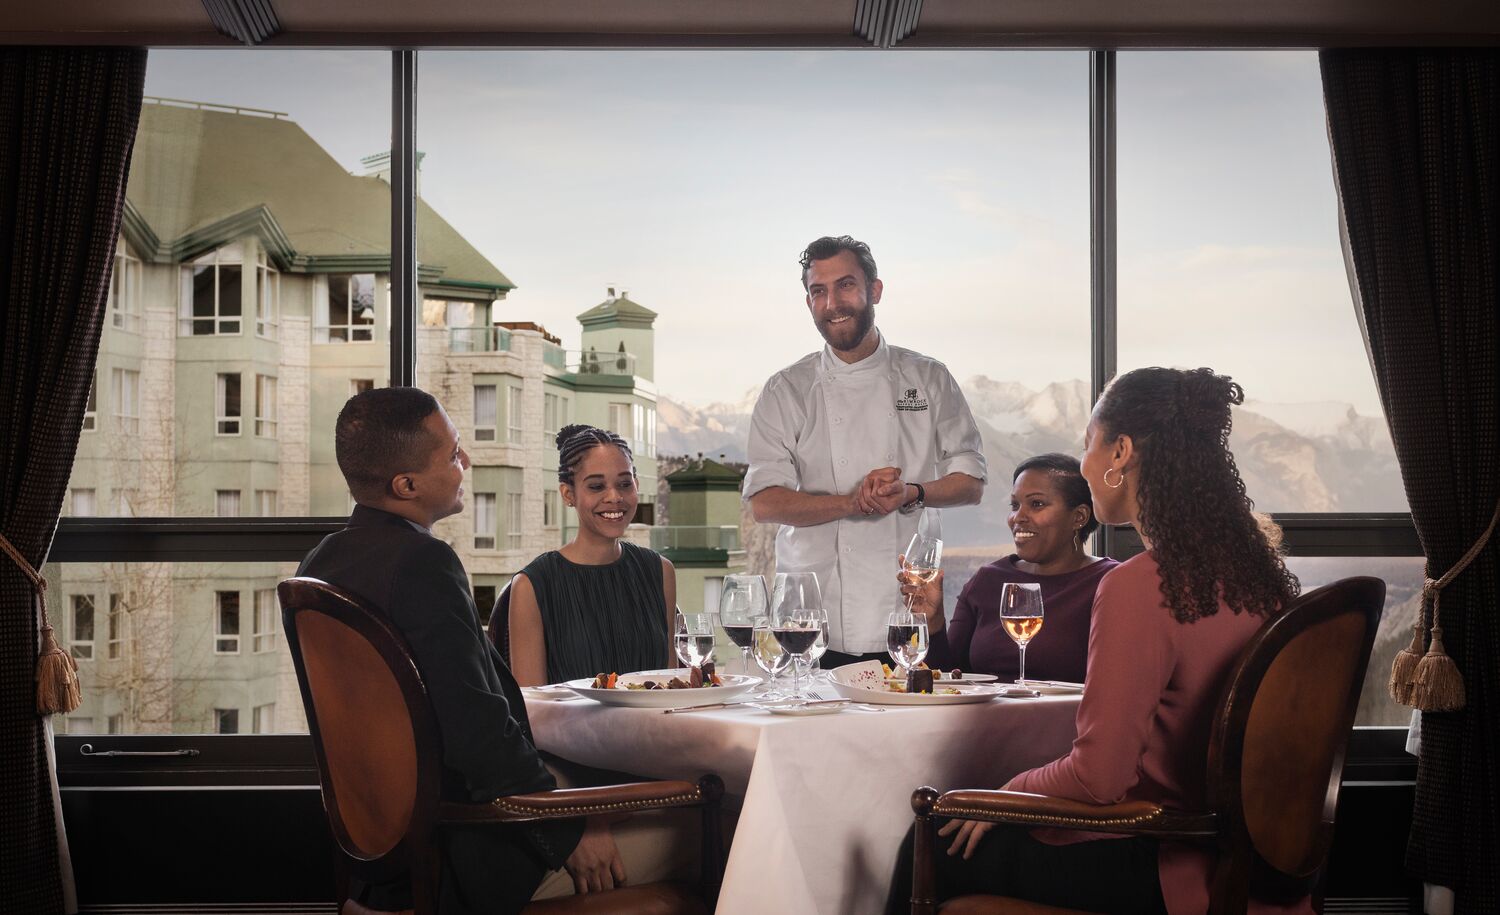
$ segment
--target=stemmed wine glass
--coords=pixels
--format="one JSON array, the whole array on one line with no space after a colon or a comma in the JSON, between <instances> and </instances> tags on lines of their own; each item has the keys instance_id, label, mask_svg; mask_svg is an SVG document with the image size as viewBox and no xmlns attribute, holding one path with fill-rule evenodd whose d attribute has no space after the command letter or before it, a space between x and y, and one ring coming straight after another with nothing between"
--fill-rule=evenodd
<instances>
[{"instance_id":1,"label":"stemmed wine glass","mask_svg":"<svg viewBox=\"0 0 1500 915\"><path fill-rule=\"evenodd\" d=\"M1000 614L1002 623L1007 633L1019 647L1020 657L1018 685L1025 686L1025 661L1027 644L1041 631L1044 619L1043 601L1039 583L1007 583L1002 586Z\"/></svg>"},{"instance_id":2,"label":"stemmed wine glass","mask_svg":"<svg viewBox=\"0 0 1500 915\"><path fill-rule=\"evenodd\" d=\"M816 640L806 654L806 660L805 671L811 681L815 679L817 667L820 658L826 653L828 645L829 629L828 617L826 610L818 610L813 615L813 619L818 624L819 634Z\"/></svg>"},{"instance_id":3,"label":"stemmed wine glass","mask_svg":"<svg viewBox=\"0 0 1500 915\"><path fill-rule=\"evenodd\" d=\"M728 637L741 651L744 672L748 674L751 669L751 653L755 618L768 615L769 607L765 578L760 574L735 574L725 576L719 600L719 622Z\"/></svg>"},{"instance_id":4,"label":"stemmed wine glass","mask_svg":"<svg viewBox=\"0 0 1500 915\"><path fill-rule=\"evenodd\" d=\"M697 667L712 659L715 645L712 613L685 613L677 611L674 617L674 638L676 654L683 664L689 667Z\"/></svg>"},{"instance_id":5,"label":"stemmed wine glass","mask_svg":"<svg viewBox=\"0 0 1500 915\"><path fill-rule=\"evenodd\" d=\"M757 694L760 699L771 700L784 698L783 694L775 689L775 679L792 661L792 656L783 649L780 643L775 637L770 616L761 616L754 619L752 629L753 656L756 662L767 675L766 684Z\"/></svg>"},{"instance_id":6,"label":"stemmed wine glass","mask_svg":"<svg viewBox=\"0 0 1500 915\"><path fill-rule=\"evenodd\" d=\"M777 573L774 586L771 613L772 633L783 649L795 659L804 659L822 633L820 618L826 620L821 593L816 574L811 572ZM802 699L800 665L793 665L793 699Z\"/></svg>"},{"instance_id":7,"label":"stemmed wine glass","mask_svg":"<svg viewBox=\"0 0 1500 915\"><path fill-rule=\"evenodd\" d=\"M901 558L901 565L906 574L916 584L927 584L935 579L941 566L942 540L925 532L920 528L912 538L906 552ZM914 595L907 595L906 610L910 614Z\"/></svg>"},{"instance_id":8,"label":"stemmed wine glass","mask_svg":"<svg viewBox=\"0 0 1500 915\"><path fill-rule=\"evenodd\" d=\"M903 680L909 673L912 668L923 660L928 650L928 629L925 617L902 611L896 611L888 615L887 636L887 650L892 659L901 669Z\"/></svg>"}]
</instances>

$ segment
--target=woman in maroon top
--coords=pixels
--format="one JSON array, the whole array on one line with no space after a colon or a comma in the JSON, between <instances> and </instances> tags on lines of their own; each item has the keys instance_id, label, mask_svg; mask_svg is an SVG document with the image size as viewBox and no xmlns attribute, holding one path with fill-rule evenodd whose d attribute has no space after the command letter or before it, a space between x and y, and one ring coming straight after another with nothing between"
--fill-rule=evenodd
<instances>
[{"instance_id":1,"label":"woman in maroon top","mask_svg":"<svg viewBox=\"0 0 1500 915\"><path fill-rule=\"evenodd\" d=\"M1298 584L1277 553L1277 531L1255 515L1228 445L1232 405L1244 402L1240 386L1210 370L1147 368L1118 377L1100 398L1086 432L1082 471L1092 490L1096 515L1102 523L1133 523L1146 550L1111 570L1099 584L1090 629L1085 690L1077 713L1077 735L1069 755L1011 778L1003 787L1102 805L1140 799L1176 810L1203 810L1205 760L1218 700L1239 657L1261 626L1297 594ZM996 892L1044 904L1100 912L1200 913L1206 910L1214 850L1141 838L1001 826L951 819L938 832L952 841L939 859L938 889L943 896ZM906 911L911 859L904 850L889 911ZM1306 897L1276 905L1252 901L1251 911L1313 911Z\"/></svg>"},{"instance_id":2,"label":"woman in maroon top","mask_svg":"<svg viewBox=\"0 0 1500 915\"><path fill-rule=\"evenodd\" d=\"M1044 627L1028 646L1028 674L1034 679L1083 682L1088 634L1095 591L1102 576L1118 563L1089 555L1084 544L1098 524L1093 514L1090 490L1075 457L1051 452L1024 460L1015 468L1007 522L1015 543L1015 553L981 567L959 593L951 622L944 620L942 574L926 585L910 581L904 572L898 575L902 593L912 597L912 611L928 619L929 651L925 660L930 667L995 674L1007 682L1017 679L1020 652L999 621L1001 587L1008 582L1039 583L1045 612Z\"/></svg>"}]
</instances>

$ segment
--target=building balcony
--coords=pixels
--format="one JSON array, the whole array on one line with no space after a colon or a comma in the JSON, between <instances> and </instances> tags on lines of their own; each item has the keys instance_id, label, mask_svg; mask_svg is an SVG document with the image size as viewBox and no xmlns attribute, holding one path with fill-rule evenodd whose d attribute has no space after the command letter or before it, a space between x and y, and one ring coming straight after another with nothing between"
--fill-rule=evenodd
<instances>
[{"instance_id":1,"label":"building balcony","mask_svg":"<svg viewBox=\"0 0 1500 915\"><path fill-rule=\"evenodd\" d=\"M650 527L650 543L652 548L675 563L703 565L724 565L728 563L732 555L742 553L739 527L735 525L704 526L700 525L668 525Z\"/></svg>"},{"instance_id":2,"label":"building balcony","mask_svg":"<svg viewBox=\"0 0 1500 915\"><path fill-rule=\"evenodd\" d=\"M627 352L565 351L558 350L557 354L561 357L561 368L564 373L583 376L598 375L628 377L636 375L636 355ZM554 364L555 356L550 359L543 358L549 364Z\"/></svg>"},{"instance_id":3,"label":"building balcony","mask_svg":"<svg viewBox=\"0 0 1500 915\"><path fill-rule=\"evenodd\" d=\"M459 353L510 352L512 339L511 333L507 328L488 326L473 326L469 327L449 327L448 352Z\"/></svg>"}]
</instances>

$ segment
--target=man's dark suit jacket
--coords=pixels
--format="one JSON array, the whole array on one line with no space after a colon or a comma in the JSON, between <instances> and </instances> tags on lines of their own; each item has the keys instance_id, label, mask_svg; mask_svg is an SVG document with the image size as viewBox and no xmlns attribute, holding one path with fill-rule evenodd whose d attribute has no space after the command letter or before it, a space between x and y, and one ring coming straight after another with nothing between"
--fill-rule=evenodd
<instances>
[{"instance_id":1,"label":"man's dark suit jacket","mask_svg":"<svg viewBox=\"0 0 1500 915\"><path fill-rule=\"evenodd\" d=\"M305 559L297 574L323 580L355 595L384 612L410 643L437 717L443 743L445 798L476 801L557 787L533 746L523 698L514 677L483 633L462 564L452 549L420 526L391 513L361 505L356 507L345 529L325 538ZM463 827L444 829L442 912L518 912L549 869L560 867L583 833L581 819L532 824ZM372 886L363 893L365 902L380 908L404 908L410 905L406 887Z\"/></svg>"}]
</instances>

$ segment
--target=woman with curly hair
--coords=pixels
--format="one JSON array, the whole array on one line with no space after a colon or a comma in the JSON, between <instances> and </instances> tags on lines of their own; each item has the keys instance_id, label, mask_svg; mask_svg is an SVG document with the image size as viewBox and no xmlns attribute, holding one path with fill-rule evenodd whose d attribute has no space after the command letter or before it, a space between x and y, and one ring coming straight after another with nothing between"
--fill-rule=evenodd
<instances>
[{"instance_id":1,"label":"woman with curly hair","mask_svg":"<svg viewBox=\"0 0 1500 915\"><path fill-rule=\"evenodd\" d=\"M559 682L606 673L665 668L671 660L671 623L676 601L675 570L669 559L623 539L638 507L638 480L629 445L616 433L586 425L569 425L557 434L559 491L566 505L576 510L579 524L575 538L561 548L538 556L512 579L509 627L512 671L522 686Z\"/></svg>"},{"instance_id":2,"label":"woman with curly hair","mask_svg":"<svg viewBox=\"0 0 1500 915\"><path fill-rule=\"evenodd\" d=\"M1077 715L1077 736L1068 755L1012 778L1004 788L1100 804L1142 799L1172 809L1203 809L1205 762L1216 706L1236 662L1260 627L1298 594L1299 585L1278 554L1275 530L1256 516L1228 445L1232 406L1244 402L1240 385L1207 369L1144 368L1120 376L1103 392L1086 431L1082 471L1092 490L1095 514L1103 523L1134 525L1146 549L1105 574L1096 593L1089 641L1085 690ZM995 892L1044 904L1104 912L1201 912L1206 910L1213 851L1143 838L1000 826L951 819L938 832L953 841L939 859L938 888L944 896ZM910 865L899 866L891 910L903 910L909 895ZM1292 910L1312 912L1305 899Z\"/></svg>"}]
</instances>

